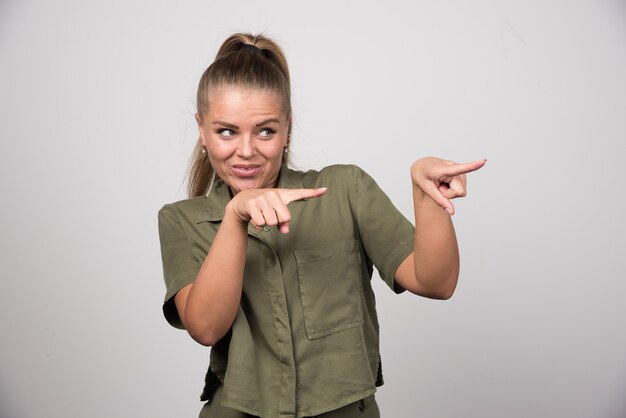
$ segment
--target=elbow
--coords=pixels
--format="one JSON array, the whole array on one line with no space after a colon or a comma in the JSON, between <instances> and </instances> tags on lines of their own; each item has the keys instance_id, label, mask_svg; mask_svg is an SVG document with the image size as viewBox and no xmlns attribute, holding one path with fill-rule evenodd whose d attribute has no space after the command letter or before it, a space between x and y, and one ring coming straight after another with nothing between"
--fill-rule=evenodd
<instances>
[{"instance_id":1,"label":"elbow","mask_svg":"<svg viewBox=\"0 0 626 418\"><path fill-rule=\"evenodd\" d=\"M444 300L449 300L454 294L456 286L451 286L453 287L439 289L434 295L431 299Z\"/></svg>"},{"instance_id":2,"label":"elbow","mask_svg":"<svg viewBox=\"0 0 626 418\"><path fill-rule=\"evenodd\" d=\"M435 287L437 288L423 289L418 292L413 292L420 296L435 300L446 300L450 299L453 295L456 287Z\"/></svg>"},{"instance_id":3,"label":"elbow","mask_svg":"<svg viewBox=\"0 0 626 418\"><path fill-rule=\"evenodd\" d=\"M210 347L214 345L218 342L221 337L219 338L211 334L205 333L195 333L189 332L189 334L193 340L204 346Z\"/></svg>"},{"instance_id":4,"label":"elbow","mask_svg":"<svg viewBox=\"0 0 626 418\"><path fill-rule=\"evenodd\" d=\"M181 321L184 328L192 339L203 346L211 347L221 340L229 330L233 321L227 322L219 322L208 320L204 316L189 310L189 305L187 305L184 315L181 315ZM214 315L209 315L210 317Z\"/></svg>"},{"instance_id":5,"label":"elbow","mask_svg":"<svg viewBox=\"0 0 626 418\"><path fill-rule=\"evenodd\" d=\"M443 300L449 300L454 294L457 286L459 274L459 269L457 264L456 266L445 273L437 279L434 283L437 283L435 291L434 299Z\"/></svg>"},{"instance_id":6,"label":"elbow","mask_svg":"<svg viewBox=\"0 0 626 418\"><path fill-rule=\"evenodd\" d=\"M192 328L188 328L187 330L192 339L204 346L210 347L216 344L226 333L226 331L222 332L217 330L213 330L207 329L200 330Z\"/></svg>"},{"instance_id":7,"label":"elbow","mask_svg":"<svg viewBox=\"0 0 626 418\"><path fill-rule=\"evenodd\" d=\"M458 279L458 274L453 274L447 277L429 278L429 280L416 278L418 284L422 284L417 286L422 290L415 293L428 298L438 300L449 300L454 295Z\"/></svg>"},{"instance_id":8,"label":"elbow","mask_svg":"<svg viewBox=\"0 0 626 418\"><path fill-rule=\"evenodd\" d=\"M448 300L454 295L456 288L458 280L458 274L452 274L447 280L443 281L441 286L437 290L436 299L443 300Z\"/></svg>"},{"instance_id":9,"label":"elbow","mask_svg":"<svg viewBox=\"0 0 626 418\"><path fill-rule=\"evenodd\" d=\"M189 333L193 340L204 346L209 347L213 346L218 340L215 339L210 336L202 335L198 335L190 333Z\"/></svg>"}]
</instances>

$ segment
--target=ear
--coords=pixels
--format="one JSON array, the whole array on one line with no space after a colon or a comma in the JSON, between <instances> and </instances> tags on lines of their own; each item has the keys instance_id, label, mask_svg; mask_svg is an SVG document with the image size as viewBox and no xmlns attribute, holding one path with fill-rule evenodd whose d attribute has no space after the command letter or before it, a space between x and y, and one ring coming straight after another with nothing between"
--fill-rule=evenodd
<instances>
[{"instance_id":1,"label":"ear","mask_svg":"<svg viewBox=\"0 0 626 418\"><path fill-rule=\"evenodd\" d=\"M286 136L285 143L283 144L283 148L287 149L290 146L291 142L291 133L289 130Z\"/></svg>"},{"instance_id":2,"label":"ear","mask_svg":"<svg viewBox=\"0 0 626 418\"><path fill-rule=\"evenodd\" d=\"M195 115L194 114L197 123L201 139L205 147L207 146L205 132L204 133L204 128L202 123L202 119L199 113L196 112Z\"/></svg>"}]
</instances>

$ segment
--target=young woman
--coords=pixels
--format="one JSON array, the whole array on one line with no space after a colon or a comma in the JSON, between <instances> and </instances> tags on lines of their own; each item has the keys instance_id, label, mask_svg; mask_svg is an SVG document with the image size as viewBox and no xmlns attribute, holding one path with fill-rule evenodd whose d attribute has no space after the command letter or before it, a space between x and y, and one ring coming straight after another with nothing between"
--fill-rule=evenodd
<instances>
[{"instance_id":1,"label":"young woman","mask_svg":"<svg viewBox=\"0 0 626 418\"><path fill-rule=\"evenodd\" d=\"M450 216L455 212L450 199L465 196L465 174L483 167L485 160L462 164L430 157L417 160L411 167L415 227L401 215L374 181L357 166L331 166L319 171L297 172L287 167L292 125L289 74L284 54L272 40L262 36L236 34L228 38L199 82L196 119L201 134L194 154L189 186L190 199L163 206L158 216L166 291L164 310L167 320L174 326L186 329L194 340L212 348L204 393L201 417L379 417L373 392L383 383L379 350L379 331L370 279L374 265L388 285L398 293L406 290L424 297L446 299L454 293L459 271L458 247Z\"/></svg>"}]
</instances>

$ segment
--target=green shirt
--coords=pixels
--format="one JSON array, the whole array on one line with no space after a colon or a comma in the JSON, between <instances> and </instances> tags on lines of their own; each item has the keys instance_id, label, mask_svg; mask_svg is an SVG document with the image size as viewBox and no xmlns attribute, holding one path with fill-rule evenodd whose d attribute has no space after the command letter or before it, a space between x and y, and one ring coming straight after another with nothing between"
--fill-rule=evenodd
<instances>
[{"instance_id":1,"label":"green shirt","mask_svg":"<svg viewBox=\"0 0 626 418\"><path fill-rule=\"evenodd\" d=\"M374 181L358 167L336 165L319 171L298 172L282 166L278 188L306 188L329 187L325 196L290 203L290 232L283 236L276 228L248 229L249 238L240 308L229 333L211 348L210 369L224 383L223 405L254 415L279 418L313 416L335 409L373 394L382 382L381 362L379 352L379 327L370 280L374 265L386 283L397 292L403 291L394 285L394 275L401 262L413 251L414 227L395 207ZM183 287L193 282L219 228L230 193L227 185L218 179L209 195L165 205L158 214L166 293L163 311L172 326L182 327L174 303L174 296Z\"/></svg>"}]
</instances>

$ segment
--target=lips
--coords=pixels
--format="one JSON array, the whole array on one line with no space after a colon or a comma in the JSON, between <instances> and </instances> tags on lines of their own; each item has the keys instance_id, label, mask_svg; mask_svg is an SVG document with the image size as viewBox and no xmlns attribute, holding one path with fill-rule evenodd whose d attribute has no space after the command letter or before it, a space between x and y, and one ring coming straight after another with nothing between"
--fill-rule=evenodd
<instances>
[{"instance_id":1,"label":"lips","mask_svg":"<svg viewBox=\"0 0 626 418\"><path fill-rule=\"evenodd\" d=\"M235 176L245 178L255 177L260 173L262 169L262 165L248 165L241 164L237 165L230 166L232 171Z\"/></svg>"}]
</instances>

